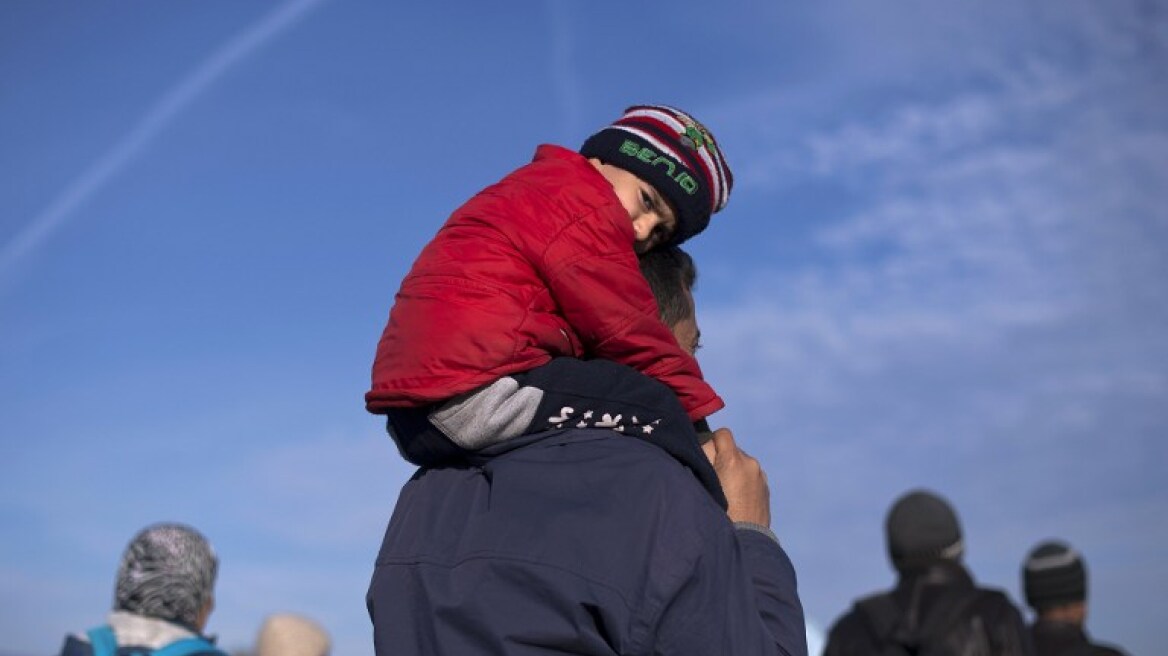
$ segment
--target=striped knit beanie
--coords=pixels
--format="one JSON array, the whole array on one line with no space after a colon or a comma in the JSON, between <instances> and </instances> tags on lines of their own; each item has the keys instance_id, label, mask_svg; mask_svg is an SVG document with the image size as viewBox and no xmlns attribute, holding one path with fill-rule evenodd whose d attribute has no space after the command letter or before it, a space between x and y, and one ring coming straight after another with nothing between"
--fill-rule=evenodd
<instances>
[{"instance_id":1,"label":"striped knit beanie","mask_svg":"<svg viewBox=\"0 0 1168 656\"><path fill-rule=\"evenodd\" d=\"M710 132L691 116L676 108L663 105L636 105L628 108L616 122L588 138L580 149L580 154L622 168L650 183L672 205L678 220L678 227L672 243L679 244L703 231L709 223L711 215L721 210L727 203L733 183L733 177L720 149Z\"/></svg>"},{"instance_id":2,"label":"striped knit beanie","mask_svg":"<svg viewBox=\"0 0 1168 656\"><path fill-rule=\"evenodd\" d=\"M1023 566L1022 574L1024 591L1028 604L1037 611L1085 600L1087 591L1086 572L1085 564L1077 552L1065 544L1057 541L1047 541L1036 546L1029 554Z\"/></svg>"},{"instance_id":3,"label":"striped knit beanie","mask_svg":"<svg viewBox=\"0 0 1168 656\"><path fill-rule=\"evenodd\" d=\"M178 623L196 630L200 613L212 596L218 565L217 558L209 543L200 533L184 524L155 524L142 530L130 543L123 554L117 577L114 609Z\"/></svg>"}]
</instances>

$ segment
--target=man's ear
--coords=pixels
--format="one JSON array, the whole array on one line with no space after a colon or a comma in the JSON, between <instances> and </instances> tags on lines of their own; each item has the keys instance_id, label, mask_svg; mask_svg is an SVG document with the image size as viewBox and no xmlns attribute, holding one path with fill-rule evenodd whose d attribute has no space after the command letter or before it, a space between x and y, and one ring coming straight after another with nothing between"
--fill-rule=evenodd
<instances>
[{"instance_id":1,"label":"man's ear","mask_svg":"<svg viewBox=\"0 0 1168 656\"><path fill-rule=\"evenodd\" d=\"M214 596L212 595L205 603L198 613L196 630L197 629L199 633L203 633L210 616L214 608Z\"/></svg>"}]
</instances>

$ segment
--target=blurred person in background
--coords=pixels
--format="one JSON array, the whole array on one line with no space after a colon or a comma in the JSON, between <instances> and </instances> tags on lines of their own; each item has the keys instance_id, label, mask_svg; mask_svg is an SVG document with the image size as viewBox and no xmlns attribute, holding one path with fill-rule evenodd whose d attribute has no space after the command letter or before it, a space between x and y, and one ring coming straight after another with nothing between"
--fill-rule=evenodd
<instances>
[{"instance_id":1,"label":"blurred person in background","mask_svg":"<svg viewBox=\"0 0 1168 656\"><path fill-rule=\"evenodd\" d=\"M1022 566L1022 583L1027 604L1034 610L1036 618L1030 628L1037 656L1124 656L1124 652L1114 647L1093 643L1085 631L1087 612L1087 576L1085 563L1079 553L1063 542L1051 540L1040 543L1031 550Z\"/></svg>"},{"instance_id":2,"label":"blurred person in background","mask_svg":"<svg viewBox=\"0 0 1168 656\"><path fill-rule=\"evenodd\" d=\"M900 497L891 508L885 523L888 554L900 579L891 591L856 600L852 609L838 620L829 632L824 656L856 656L876 654L949 654L965 656L1026 656L1034 653L1019 611L1001 591L978 587L962 563L964 543L958 518L949 503L937 494L924 490L914 490Z\"/></svg>"},{"instance_id":3,"label":"blurred person in background","mask_svg":"<svg viewBox=\"0 0 1168 656\"><path fill-rule=\"evenodd\" d=\"M256 641L255 656L328 656L331 646L329 634L320 624L307 617L290 613L277 613L267 617L262 624Z\"/></svg>"},{"instance_id":4,"label":"blurred person in background","mask_svg":"<svg viewBox=\"0 0 1168 656\"><path fill-rule=\"evenodd\" d=\"M227 656L203 633L214 605L214 591L218 562L211 545L199 532L188 526L175 523L160 523L148 527L139 532L128 545L122 557L116 580L113 608L105 624L83 633L67 637L59 656L123 656L143 654L164 654L168 656Z\"/></svg>"}]
</instances>

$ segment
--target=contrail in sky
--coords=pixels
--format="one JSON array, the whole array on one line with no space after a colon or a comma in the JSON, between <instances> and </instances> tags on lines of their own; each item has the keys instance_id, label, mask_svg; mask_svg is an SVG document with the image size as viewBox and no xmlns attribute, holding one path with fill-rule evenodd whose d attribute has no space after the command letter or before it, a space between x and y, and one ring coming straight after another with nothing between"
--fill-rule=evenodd
<instances>
[{"instance_id":1,"label":"contrail in sky","mask_svg":"<svg viewBox=\"0 0 1168 656\"><path fill-rule=\"evenodd\" d=\"M552 52L549 58L549 70L556 98L564 115L563 139L568 140L578 138L578 131L582 129L581 110L582 105L580 87L573 65L574 50L571 8L567 3L551 0L545 4L548 12L548 28L545 37L550 38L552 42Z\"/></svg>"},{"instance_id":2,"label":"contrail in sky","mask_svg":"<svg viewBox=\"0 0 1168 656\"><path fill-rule=\"evenodd\" d=\"M292 0L268 14L220 47L153 105L129 133L67 186L47 207L0 249L0 279L37 248L73 214L75 210L99 190L145 149L154 137L193 101L226 72L293 24L322 0Z\"/></svg>"}]
</instances>

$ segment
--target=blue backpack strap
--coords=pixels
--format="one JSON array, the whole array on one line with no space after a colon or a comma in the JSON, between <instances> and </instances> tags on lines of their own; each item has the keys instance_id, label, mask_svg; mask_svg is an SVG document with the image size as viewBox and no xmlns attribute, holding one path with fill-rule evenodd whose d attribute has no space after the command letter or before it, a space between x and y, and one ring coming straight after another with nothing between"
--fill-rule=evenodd
<instances>
[{"instance_id":1,"label":"blue backpack strap","mask_svg":"<svg viewBox=\"0 0 1168 656\"><path fill-rule=\"evenodd\" d=\"M108 625L104 625L87 631L87 635L91 644L94 656L115 656L117 651L117 642L112 628Z\"/></svg>"},{"instance_id":2,"label":"blue backpack strap","mask_svg":"<svg viewBox=\"0 0 1168 656\"><path fill-rule=\"evenodd\" d=\"M197 637L193 637L175 641L160 649L153 652L153 656L187 656L195 654L212 654L216 656L227 656L223 652L217 649L214 644L205 639Z\"/></svg>"}]
</instances>

